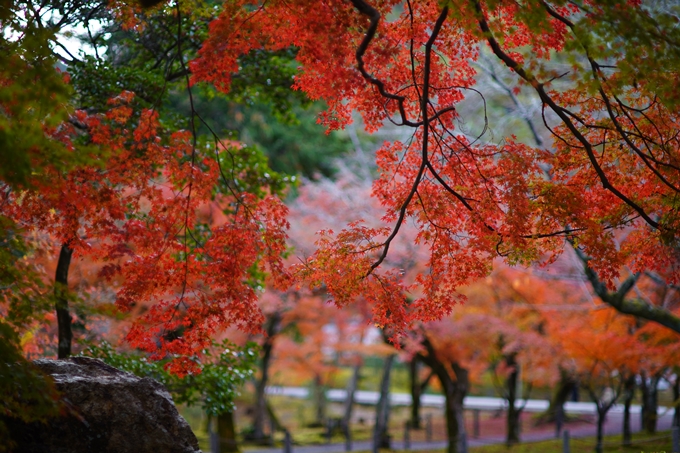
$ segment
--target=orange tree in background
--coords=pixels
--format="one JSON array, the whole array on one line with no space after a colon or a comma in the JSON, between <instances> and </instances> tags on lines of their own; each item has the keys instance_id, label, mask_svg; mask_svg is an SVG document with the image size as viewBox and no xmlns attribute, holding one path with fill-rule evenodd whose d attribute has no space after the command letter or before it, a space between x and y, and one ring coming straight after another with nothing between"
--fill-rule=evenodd
<instances>
[{"instance_id":1,"label":"orange tree in background","mask_svg":"<svg viewBox=\"0 0 680 453\"><path fill-rule=\"evenodd\" d=\"M501 255L510 263L528 263L542 257L560 254L565 236L577 242L605 283L611 283L623 263L635 270L661 270L677 281L678 197L680 190L677 133L678 94L674 82L678 69L679 38L673 11L642 2L620 0L575 2L534 0L522 3L499 1L331 1L322 3L296 0L263 2L229 1L210 27L210 34L191 66L194 82L206 81L227 92L238 69L238 56L260 49L275 50L295 46L300 69L293 87L328 102L329 108L321 119L332 130L350 123L352 110L360 112L369 132L390 121L413 131L409 140L384 143L377 155L379 174L372 193L388 210L383 219L390 227L369 228L359 221L338 232L326 231L320 238L317 251L299 270L312 285L325 284L340 307L361 295L369 296L377 323L392 326L398 334L414 319L431 320L447 314L461 297L456 288L488 273L494 257ZM543 107L544 125L552 131L554 146L551 150L532 148L508 136L499 144L465 134L466 115L457 106L465 96L484 96L475 86L474 62L481 46L488 46L499 63L516 76L513 92L534 97ZM403 284L398 273L380 266L398 232L407 221L418 228L417 240L431 249L427 268L412 285ZM680 318L657 316L640 306L621 308L680 331ZM613 242L613 232L623 227L633 230L619 247ZM405 293L422 293L412 304L406 304Z\"/></svg>"},{"instance_id":2,"label":"orange tree in background","mask_svg":"<svg viewBox=\"0 0 680 453\"><path fill-rule=\"evenodd\" d=\"M567 355L572 361L581 384L597 407L597 437L596 452L602 452L603 425L606 415L622 394L625 381L641 371L640 365L652 351L630 334L630 319L621 316L609 307L598 307L590 311L584 323L582 313L577 316L561 317L560 321L550 320L551 330ZM588 334L583 335L584 327Z\"/></svg>"}]
</instances>

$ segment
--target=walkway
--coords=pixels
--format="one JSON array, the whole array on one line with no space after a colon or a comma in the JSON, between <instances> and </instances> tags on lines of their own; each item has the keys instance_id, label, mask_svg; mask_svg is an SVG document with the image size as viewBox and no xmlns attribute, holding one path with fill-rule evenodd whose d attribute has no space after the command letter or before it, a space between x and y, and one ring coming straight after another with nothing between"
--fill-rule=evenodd
<instances>
[{"instance_id":1,"label":"walkway","mask_svg":"<svg viewBox=\"0 0 680 453\"><path fill-rule=\"evenodd\" d=\"M465 409L496 410L507 408L507 404L504 399L484 397L466 397L464 401ZM605 435L621 434L622 430L623 410L622 405L616 405L609 412L604 428ZM335 443L309 446L293 446L292 453L339 453L347 451L344 443ZM573 426L567 423L566 427L573 439L596 436L596 424L581 424ZM308 389L289 387L269 387L267 393L273 395L283 395L291 397L306 398ZM591 415L595 414L595 403L575 403L571 402L566 404L565 409L569 414ZM504 431L478 439L468 438L468 447L504 443ZM532 442L555 439L554 428L543 431L526 433L521 436L522 442ZM447 441L419 442L411 442L409 451L429 451L447 447ZM670 430L674 411L660 406L657 426L660 431ZM356 402L360 404L376 404L379 393L362 391L356 393ZM422 406L443 407L443 395L423 395ZM548 402L543 400L528 400L525 410L529 412L540 412L548 408ZM391 405L410 405L411 397L407 394L391 394ZM640 405L631 408L632 413L631 422L633 433L641 430L639 413ZM352 443L351 451L371 451L372 441L359 441ZM327 396L330 401L343 401L346 394L344 390L335 389L327 391ZM274 453L283 452L282 447L270 448L248 449L245 453ZM405 450L403 439L395 439L404 433L394 433L392 450ZM582 451L573 446L571 451Z\"/></svg>"},{"instance_id":2,"label":"walkway","mask_svg":"<svg viewBox=\"0 0 680 453\"><path fill-rule=\"evenodd\" d=\"M476 409L493 411L507 409L507 403L505 399L494 397L484 397L466 396L464 400L464 409ZM266 388L266 394L305 399L309 397L309 389L304 387L285 387L271 386ZM566 402L565 411L569 414L577 415L584 414L596 414L596 404L591 402ZM376 405L379 398L379 393L372 391L357 391L354 398L355 404ZM444 408L444 395L425 394L421 396L421 407L431 407ZM391 393L390 398L390 406L411 406L411 395L406 393ZM530 399L526 401L525 412L544 412L548 407L549 401ZM346 389L329 389L326 393L327 400L333 402L344 402L347 395ZM609 414L623 414L623 405L614 405ZM639 414L641 410L640 405L631 405L631 414ZM524 404L525 400L516 401L516 406L520 407ZM660 406L659 414L663 413L668 409Z\"/></svg>"}]
</instances>

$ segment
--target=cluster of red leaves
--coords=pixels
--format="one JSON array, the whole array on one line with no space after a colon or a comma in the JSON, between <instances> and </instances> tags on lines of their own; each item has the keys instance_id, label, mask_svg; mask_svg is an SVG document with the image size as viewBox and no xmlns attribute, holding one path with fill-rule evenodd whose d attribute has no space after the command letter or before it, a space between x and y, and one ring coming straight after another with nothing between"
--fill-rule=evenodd
<instances>
[{"instance_id":1,"label":"cluster of red leaves","mask_svg":"<svg viewBox=\"0 0 680 453\"><path fill-rule=\"evenodd\" d=\"M173 371L181 374L195 370L196 363L187 359L209 346L214 333L233 325L250 332L259 332L263 317L256 303L258 296L254 287L254 272L271 272L279 283L285 284L287 277L280 260L285 250L286 209L276 197L257 198L251 194L222 189L219 164L192 144L192 135L184 130L162 140L156 112L148 110L135 113L132 93L123 93L110 102L110 110L103 115L74 114L74 122L84 130L78 138L73 126L65 126L59 132L64 143L87 138L92 145L109 153L65 174L48 168L34 181L30 190L8 194L2 212L28 231L41 230L73 250L76 257L89 256L104 263L99 275L118 285L116 305L123 311L135 310L139 315L126 337L130 345L164 357L169 354L181 357L169 364ZM206 204L224 213L216 222L199 216Z\"/></svg>"},{"instance_id":2,"label":"cluster of red leaves","mask_svg":"<svg viewBox=\"0 0 680 453\"><path fill-rule=\"evenodd\" d=\"M553 87L550 80L562 77L548 62L552 54L583 45L570 28L571 20L584 12L574 5L551 7L545 2L438 1L400 2L395 0L314 2L307 0L268 1L256 4L245 0L229 2L210 28L210 36L191 65L193 80L213 83L219 90L228 91L232 74L238 71L238 57L254 49L276 50L295 45L301 70L293 86L327 102L329 107L320 120L332 130L351 122L351 112L359 111L369 132L381 127L386 120L413 127L414 135L408 143L386 143L378 153L379 176L372 191L388 212L382 220L398 229L408 221L418 228L417 241L430 248L428 268L417 276L415 284L405 284L393 270L374 268L381 260L383 248L390 245L390 231L354 222L338 234L323 232L316 251L302 267L299 275L313 286L325 284L339 306L361 297L369 297L375 306L376 323L403 331L413 319L432 320L447 314L461 297L456 289L490 272L493 258L500 254L511 264L555 259L568 235L592 258L591 264L609 284L623 264L632 264L636 269L667 270L672 267L671 279L677 279L676 256L671 245L676 235L678 173L675 116L640 87L616 82L617 93L631 93L615 106L609 122L600 119L607 106L591 95L593 86L603 83L603 76L585 70L587 84L572 80L572 86ZM566 116L565 109L573 109L562 127L555 128L555 150L532 149L511 138L500 144L486 144L465 135L456 106L469 93L474 93L476 71L473 64L481 45L488 44L502 63L520 76L515 94L524 86L539 94L544 105L554 101L556 115ZM614 241L612 231L623 228L633 231L620 248ZM408 305L403 295L409 292L423 295ZM649 228L655 217L662 220L660 228ZM634 2L620 4L621 8L639 8ZM575 139L578 129L589 146ZM373 9L382 19L369 21Z\"/></svg>"}]
</instances>

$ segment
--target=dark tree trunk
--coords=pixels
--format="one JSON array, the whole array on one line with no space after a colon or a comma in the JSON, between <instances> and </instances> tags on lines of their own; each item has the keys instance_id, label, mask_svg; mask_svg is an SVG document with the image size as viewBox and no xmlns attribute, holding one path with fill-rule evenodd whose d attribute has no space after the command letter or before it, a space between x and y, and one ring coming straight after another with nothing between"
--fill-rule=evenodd
<instances>
[{"instance_id":1,"label":"dark tree trunk","mask_svg":"<svg viewBox=\"0 0 680 453\"><path fill-rule=\"evenodd\" d=\"M418 356L415 354L409 363L409 370L412 402L411 409L410 425L412 429L420 430L421 426L420 419L421 395L421 384L419 378L419 363Z\"/></svg>"},{"instance_id":2,"label":"dark tree trunk","mask_svg":"<svg viewBox=\"0 0 680 453\"><path fill-rule=\"evenodd\" d=\"M264 429L267 415L267 408L265 390L268 380L268 375L274 343L274 337L278 331L281 319L281 314L276 312L268 319L266 327L266 332L267 336L262 347L261 377L256 386L256 397L253 427L253 440L260 442L265 439Z\"/></svg>"},{"instance_id":3,"label":"dark tree trunk","mask_svg":"<svg viewBox=\"0 0 680 453\"><path fill-rule=\"evenodd\" d=\"M229 411L221 414L217 417L217 432L219 437L220 450L219 448L220 453L232 453L240 451L236 438L236 432L233 412Z\"/></svg>"},{"instance_id":4,"label":"dark tree trunk","mask_svg":"<svg viewBox=\"0 0 680 453\"><path fill-rule=\"evenodd\" d=\"M566 371L561 369L560 372L560 380L553 394L549 404L549 408L540 416L539 423L552 423L557 421L561 410L561 416L564 417L564 405L574 392L577 387L577 383L571 374Z\"/></svg>"},{"instance_id":5,"label":"dark tree trunk","mask_svg":"<svg viewBox=\"0 0 680 453\"><path fill-rule=\"evenodd\" d=\"M651 434L657 433L656 432L658 413L658 384L661 377L661 373L655 373L647 383L646 375L642 374L641 384L642 400L642 406L641 413L643 430L644 429Z\"/></svg>"},{"instance_id":6,"label":"dark tree trunk","mask_svg":"<svg viewBox=\"0 0 680 453\"><path fill-rule=\"evenodd\" d=\"M322 376L319 374L315 374L314 379L313 397L314 401L316 424L319 425L324 425L326 418L326 396L325 392L326 390L322 380Z\"/></svg>"},{"instance_id":7,"label":"dark tree trunk","mask_svg":"<svg viewBox=\"0 0 680 453\"><path fill-rule=\"evenodd\" d=\"M390 443L390 437L388 432L389 414L390 410L389 405L390 392L389 392L391 372L393 363L396 356L392 354L385 359L380 389L380 396L376 410L376 419L374 427L373 440L373 451L376 452L381 448L391 448Z\"/></svg>"},{"instance_id":8,"label":"dark tree trunk","mask_svg":"<svg viewBox=\"0 0 680 453\"><path fill-rule=\"evenodd\" d=\"M55 276L55 305L58 323L58 358L63 359L67 358L71 355L72 333L71 324L72 318L69 312L68 301L68 273L73 251L67 244L63 244L61 248Z\"/></svg>"},{"instance_id":9,"label":"dark tree trunk","mask_svg":"<svg viewBox=\"0 0 680 453\"><path fill-rule=\"evenodd\" d=\"M507 422L506 427L507 431L506 436L506 445L511 446L520 442L520 417L522 409L516 407L517 399L517 389L519 384L519 365L516 360L516 354L512 353L505 356L506 366L513 370L509 375L506 382L507 388L507 397L508 403Z\"/></svg>"},{"instance_id":10,"label":"dark tree trunk","mask_svg":"<svg viewBox=\"0 0 680 453\"><path fill-rule=\"evenodd\" d=\"M361 363L359 358L357 358L357 362L353 367L353 372L347 387L347 395L344 404L342 423L342 427L344 435L348 435L350 425L355 393L358 387L359 379L360 379Z\"/></svg>"},{"instance_id":11,"label":"dark tree trunk","mask_svg":"<svg viewBox=\"0 0 680 453\"><path fill-rule=\"evenodd\" d=\"M587 389L592 401L596 404L598 417L597 422L596 453L602 453L603 449L604 421L605 422L607 413L615 403L621 393L623 383L621 382L615 391L613 397L609 400L605 400L600 396L591 388Z\"/></svg>"},{"instance_id":12,"label":"dark tree trunk","mask_svg":"<svg viewBox=\"0 0 680 453\"><path fill-rule=\"evenodd\" d=\"M426 338L423 343L427 350L428 354L419 356L423 363L430 367L439 380L445 395L445 410L448 441L447 453L461 453L465 451L465 429L463 405L463 400L469 388L469 376L468 371L460 366L456 363L449 364L455 375L451 376L448 371L446 366L436 358L435 352L429 341Z\"/></svg>"},{"instance_id":13,"label":"dark tree trunk","mask_svg":"<svg viewBox=\"0 0 680 453\"><path fill-rule=\"evenodd\" d=\"M466 451L465 440L465 426L463 401L469 387L469 372L456 364L452 364L452 368L456 375L456 380L449 378L446 387L446 415L447 433L449 440L447 451L449 453L458 453Z\"/></svg>"},{"instance_id":14,"label":"dark tree trunk","mask_svg":"<svg viewBox=\"0 0 680 453\"><path fill-rule=\"evenodd\" d=\"M603 453L603 433L604 435L603 427L606 417L606 413L608 412L608 408L606 409L600 407L598 403L598 408L597 430L596 441L596 448L595 446L596 453Z\"/></svg>"},{"instance_id":15,"label":"dark tree trunk","mask_svg":"<svg viewBox=\"0 0 680 453\"><path fill-rule=\"evenodd\" d=\"M680 375L680 371L676 371L675 381L673 385L673 396L675 403L674 417L673 418L672 426L676 427L680 427Z\"/></svg>"},{"instance_id":16,"label":"dark tree trunk","mask_svg":"<svg viewBox=\"0 0 680 453\"><path fill-rule=\"evenodd\" d=\"M636 384L635 381L635 375L630 375L626 380L624 384L624 406L623 429L623 437L622 442L623 446L630 446L632 443L632 433L630 419L630 408L634 397Z\"/></svg>"}]
</instances>

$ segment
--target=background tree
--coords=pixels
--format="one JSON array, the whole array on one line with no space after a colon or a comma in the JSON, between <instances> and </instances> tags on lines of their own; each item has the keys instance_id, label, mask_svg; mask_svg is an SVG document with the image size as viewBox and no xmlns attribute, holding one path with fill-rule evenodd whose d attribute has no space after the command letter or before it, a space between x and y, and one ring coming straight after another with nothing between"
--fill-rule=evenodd
<instances>
[{"instance_id":1,"label":"background tree","mask_svg":"<svg viewBox=\"0 0 680 453\"><path fill-rule=\"evenodd\" d=\"M625 381L629 375L637 373L636 362L645 352L642 347L628 331L628 323L611 308L603 308L592 311L585 320L574 318L570 320L563 317L559 324L561 330L559 338L564 350L576 365L580 385L586 390L597 407L597 442L596 451L601 452L604 420L608 412L621 395ZM585 326L587 326L587 335L581 334Z\"/></svg>"}]
</instances>

